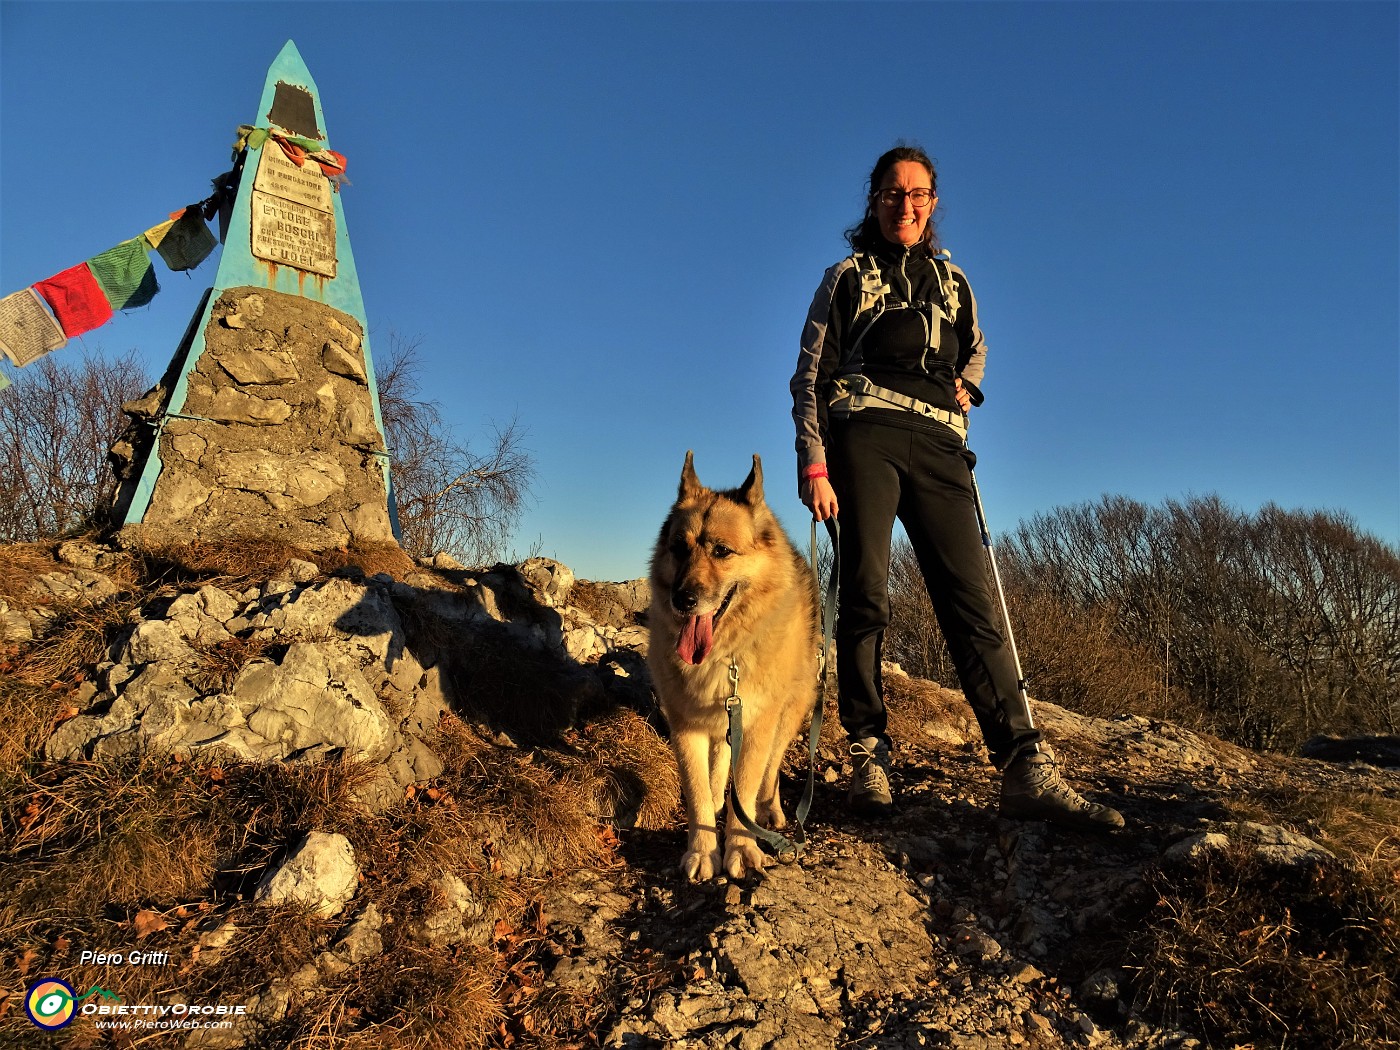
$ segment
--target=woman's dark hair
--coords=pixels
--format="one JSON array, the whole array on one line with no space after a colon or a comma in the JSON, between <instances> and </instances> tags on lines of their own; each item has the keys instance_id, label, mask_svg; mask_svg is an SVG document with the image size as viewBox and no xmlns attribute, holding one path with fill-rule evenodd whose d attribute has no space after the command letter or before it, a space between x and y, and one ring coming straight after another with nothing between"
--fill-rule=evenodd
<instances>
[{"instance_id":1,"label":"woman's dark hair","mask_svg":"<svg viewBox=\"0 0 1400 1050\"><path fill-rule=\"evenodd\" d=\"M877 161L871 173L867 189L865 214L858 223L845 231L845 239L853 250L869 250L883 243L883 238L875 211L876 204L875 195L889 170L897 163L910 160L921 165L929 172L932 188L937 195L937 173L933 162L919 146L899 145L884 153ZM923 241L930 251L937 252L940 247L933 218L931 215L923 236Z\"/></svg>"}]
</instances>

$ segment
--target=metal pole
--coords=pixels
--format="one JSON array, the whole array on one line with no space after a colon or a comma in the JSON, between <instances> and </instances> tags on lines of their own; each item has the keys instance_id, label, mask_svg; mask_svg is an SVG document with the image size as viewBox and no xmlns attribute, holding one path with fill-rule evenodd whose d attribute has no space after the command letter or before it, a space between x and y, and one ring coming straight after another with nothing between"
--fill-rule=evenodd
<instances>
[{"instance_id":1,"label":"metal pole","mask_svg":"<svg viewBox=\"0 0 1400 1050\"><path fill-rule=\"evenodd\" d=\"M970 469L969 473L979 527L996 590L1004 627L1016 674L1018 692L1023 703L1029 727L1034 729L1026 684L1018 654L1005 597L982 502L974 471Z\"/></svg>"}]
</instances>

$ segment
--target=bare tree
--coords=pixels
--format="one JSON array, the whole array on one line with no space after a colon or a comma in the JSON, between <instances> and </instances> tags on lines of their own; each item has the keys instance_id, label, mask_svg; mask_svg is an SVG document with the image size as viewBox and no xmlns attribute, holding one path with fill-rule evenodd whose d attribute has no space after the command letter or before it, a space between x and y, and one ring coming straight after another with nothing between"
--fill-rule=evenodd
<instances>
[{"instance_id":1,"label":"bare tree","mask_svg":"<svg viewBox=\"0 0 1400 1050\"><path fill-rule=\"evenodd\" d=\"M80 357L53 353L15 372L12 388L0 393L0 543L25 542L77 532L91 525L108 508L117 482L107 463L107 450L126 423L120 405L137 396L150 384L133 350L111 360L86 352Z\"/></svg>"},{"instance_id":2,"label":"bare tree","mask_svg":"<svg viewBox=\"0 0 1400 1050\"><path fill-rule=\"evenodd\" d=\"M1395 732L1400 702L1400 551L1360 532L1344 514L1284 510L1271 505L1250 516L1210 494L1151 508L1117 496L1039 516L1019 527L1006 549L1012 591L1059 603L1037 614L1108 624L1119 643L1140 653L1137 663L1162 656L1160 703L1139 690L1139 703L1251 747L1288 748L1317 733ZM1060 632L1069 660L1085 661L1091 631L1075 627L1079 640Z\"/></svg>"},{"instance_id":3,"label":"bare tree","mask_svg":"<svg viewBox=\"0 0 1400 1050\"><path fill-rule=\"evenodd\" d=\"M417 557L447 552L469 564L487 564L501 557L506 540L529 499L529 490L535 474L533 461L523 444L523 433L515 419L503 426L493 424L493 439L484 454L459 441L444 420L437 402L419 399L419 340L407 341L392 333L389 363L377 376L381 410L391 457L391 470L404 548Z\"/></svg>"}]
</instances>

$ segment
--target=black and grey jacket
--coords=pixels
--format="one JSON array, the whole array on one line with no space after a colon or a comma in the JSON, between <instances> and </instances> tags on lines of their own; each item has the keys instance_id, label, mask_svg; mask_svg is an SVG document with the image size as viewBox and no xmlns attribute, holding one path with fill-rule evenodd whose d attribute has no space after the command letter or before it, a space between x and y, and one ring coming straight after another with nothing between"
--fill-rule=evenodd
<instances>
[{"instance_id":1,"label":"black and grey jacket","mask_svg":"<svg viewBox=\"0 0 1400 1050\"><path fill-rule=\"evenodd\" d=\"M910 247L882 242L874 252L858 252L828 269L815 295L802 333L800 357L791 383L799 472L808 465L826 462L827 414L834 379L860 373L872 382L941 409L959 412L953 379L961 378L975 405L981 403L986 349L978 322L975 297L962 270L921 244ZM893 425L922 429L936 425L901 409L870 408L864 411Z\"/></svg>"}]
</instances>

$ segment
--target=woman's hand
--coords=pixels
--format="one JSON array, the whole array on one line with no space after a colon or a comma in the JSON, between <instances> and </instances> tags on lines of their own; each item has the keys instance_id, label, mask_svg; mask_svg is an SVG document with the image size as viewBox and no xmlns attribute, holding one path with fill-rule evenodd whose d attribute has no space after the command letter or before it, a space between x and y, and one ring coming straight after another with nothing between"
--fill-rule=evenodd
<instances>
[{"instance_id":1,"label":"woman's hand","mask_svg":"<svg viewBox=\"0 0 1400 1050\"><path fill-rule=\"evenodd\" d=\"M961 378L955 378L955 397L964 416L970 411L971 405L971 396L970 392L964 389Z\"/></svg>"},{"instance_id":2,"label":"woman's hand","mask_svg":"<svg viewBox=\"0 0 1400 1050\"><path fill-rule=\"evenodd\" d=\"M799 491L801 501L811 510L813 517L816 521L823 521L838 514L838 501L828 478L823 476L812 478L806 478L801 481Z\"/></svg>"}]
</instances>

